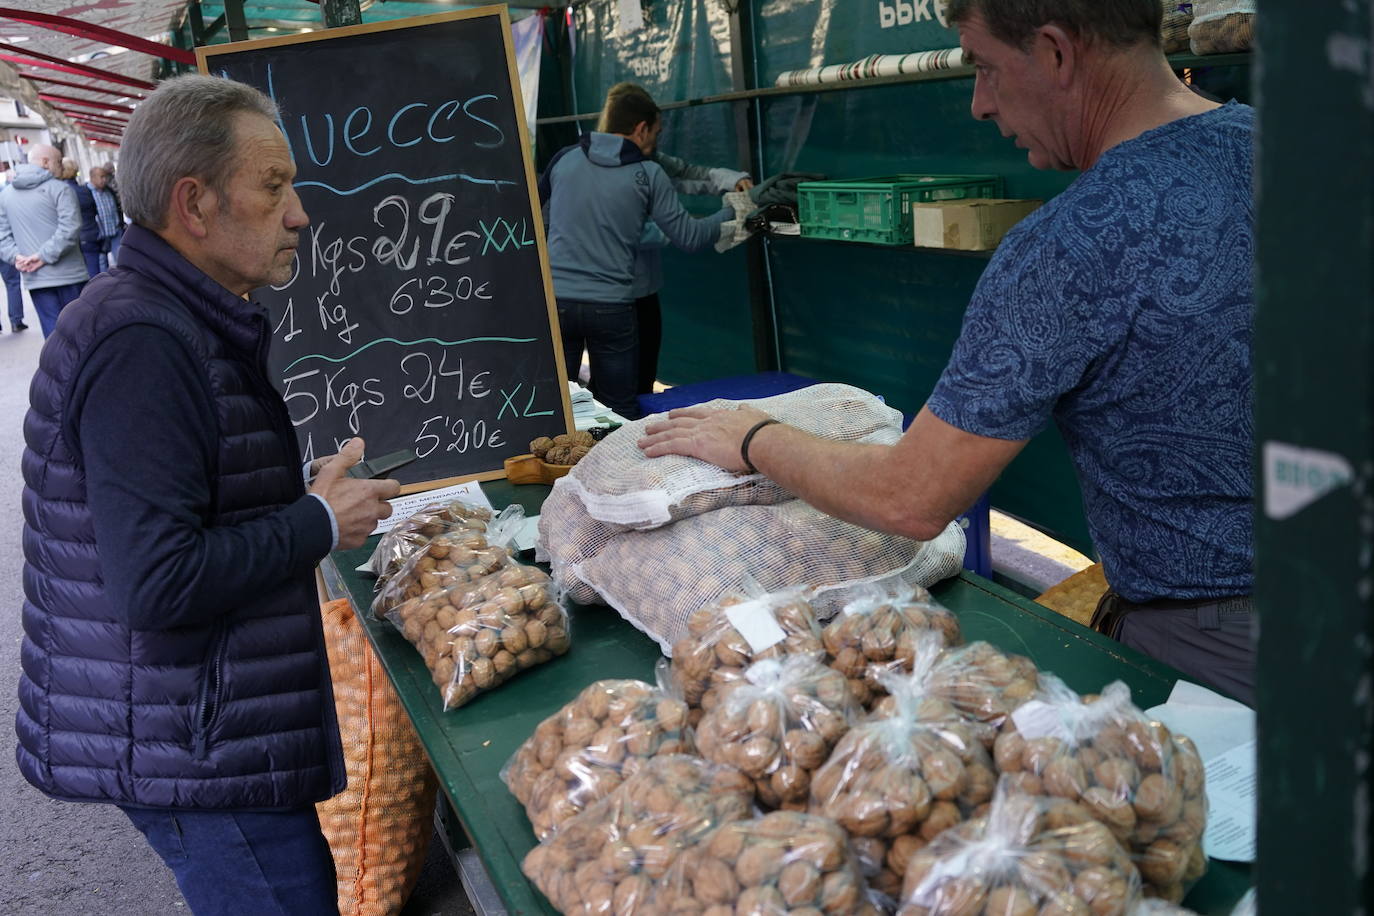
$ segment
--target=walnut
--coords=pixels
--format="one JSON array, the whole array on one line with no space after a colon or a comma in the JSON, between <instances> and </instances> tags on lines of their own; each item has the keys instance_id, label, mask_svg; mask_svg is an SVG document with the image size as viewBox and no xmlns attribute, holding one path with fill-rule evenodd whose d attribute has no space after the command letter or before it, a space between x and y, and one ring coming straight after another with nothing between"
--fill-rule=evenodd
<instances>
[{"instance_id":1,"label":"walnut","mask_svg":"<svg viewBox=\"0 0 1374 916\"><path fill-rule=\"evenodd\" d=\"M530 452L541 459L545 457L547 453L554 445L554 440L548 437L539 437L531 441L530 446Z\"/></svg>"}]
</instances>

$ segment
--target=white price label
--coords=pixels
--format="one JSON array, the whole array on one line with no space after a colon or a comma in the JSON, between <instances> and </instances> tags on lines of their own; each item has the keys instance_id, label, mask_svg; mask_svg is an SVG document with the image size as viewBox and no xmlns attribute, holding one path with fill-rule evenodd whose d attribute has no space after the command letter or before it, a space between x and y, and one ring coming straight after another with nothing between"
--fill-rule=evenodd
<instances>
[{"instance_id":1,"label":"white price label","mask_svg":"<svg viewBox=\"0 0 1374 916\"><path fill-rule=\"evenodd\" d=\"M1038 700L1032 700L1024 704L1012 713L1012 718L1022 736L1029 740L1047 737L1054 737L1072 745L1075 739L1055 706Z\"/></svg>"},{"instance_id":2,"label":"white price label","mask_svg":"<svg viewBox=\"0 0 1374 916\"><path fill-rule=\"evenodd\" d=\"M764 601L755 600L725 608L725 615L732 625L744 638L755 654L765 651L783 640L787 636L774 617L771 609Z\"/></svg>"}]
</instances>

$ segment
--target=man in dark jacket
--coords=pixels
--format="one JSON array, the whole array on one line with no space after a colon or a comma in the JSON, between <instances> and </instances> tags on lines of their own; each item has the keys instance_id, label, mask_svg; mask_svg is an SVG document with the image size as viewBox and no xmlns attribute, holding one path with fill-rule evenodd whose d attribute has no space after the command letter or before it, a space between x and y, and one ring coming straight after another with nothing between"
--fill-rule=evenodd
<instances>
[{"instance_id":1,"label":"man in dark jacket","mask_svg":"<svg viewBox=\"0 0 1374 916\"><path fill-rule=\"evenodd\" d=\"M103 167L94 167L89 172L89 185L75 185L82 221L80 245L91 278L110 267L110 259L123 229L123 215L118 199L109 186L109 175Z\"/></svg>"},{"instance_id":2,"label":"man in dark jacket","mask_svg":"<svg viewBox=\"0 0 1374 916\"><path fill-rule=\"evenodd\" d=\"M336 912L335 870L313 806L344 788L345 777L313 570L332 548L360 546L399 489L394 481L355 481L343 473L363 455L360 439L323 462L308 493L289 414L266 373L271 326L251 291L289 278L300 230L309 223L291 183L295 169L270 100L248 87L222 79L189 75L168 81L139 105L124 136L124 195L132 220L120 266L98 277L64 313L41 356L25 424L25 594L17 760L27 781L55 798L118 804L172 869L194 913L312 914Z\"/></svg>"}]
</instances>

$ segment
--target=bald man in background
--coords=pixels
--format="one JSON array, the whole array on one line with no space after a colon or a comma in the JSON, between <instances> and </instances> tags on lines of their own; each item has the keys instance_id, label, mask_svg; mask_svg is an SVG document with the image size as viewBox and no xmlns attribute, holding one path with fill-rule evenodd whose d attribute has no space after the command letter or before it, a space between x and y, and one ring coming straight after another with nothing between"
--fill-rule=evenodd
<instances>
[{"instance_id":1,"label":"bald man in background","mask_svg":"<svg viewBox=\"0 0 1374 916\"><path fill-rule=\"evenodd\" d=\"M89 277L79 246L81 219L76 193L60 179L63 167L60 150L50 145L39 144L30 151L27 163L16 167L13 180L0 191L0 260L18 269L23 287L30 293L45 337L51 334L63 307L77 298Z\"/></svg>"}]
</instances>

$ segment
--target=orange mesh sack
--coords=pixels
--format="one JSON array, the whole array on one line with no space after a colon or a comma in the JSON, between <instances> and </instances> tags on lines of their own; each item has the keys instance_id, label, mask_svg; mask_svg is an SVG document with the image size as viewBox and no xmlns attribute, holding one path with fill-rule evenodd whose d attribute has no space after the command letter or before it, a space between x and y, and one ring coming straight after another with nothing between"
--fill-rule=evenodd
<instances>
[{"instance_id":1,"label":"orange mesh sack","mask_svg":"<svg viewBox=\"0 0 1374 916\"><path fill-rule=\"evenodd\" d=\"M324 604L322 616L348 780L346 791L317 806L321 826L333 853L338 879L338 905L341 916L379 916L400 913L418 878L433 830L433 810L438 783L408 717L373 652L347 599Z\"/></svg>"}]
</instances>

